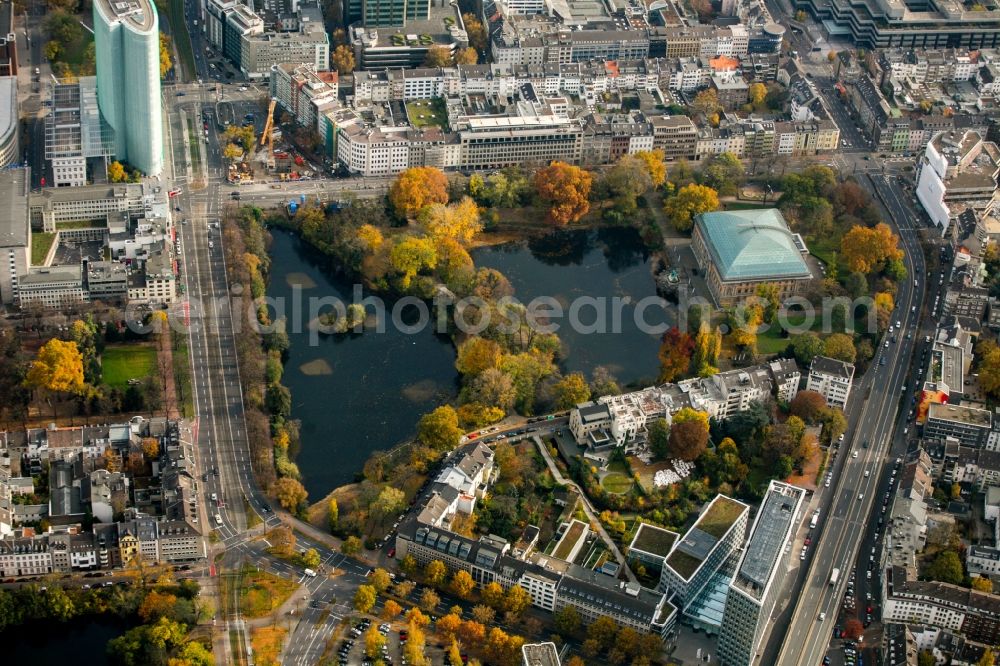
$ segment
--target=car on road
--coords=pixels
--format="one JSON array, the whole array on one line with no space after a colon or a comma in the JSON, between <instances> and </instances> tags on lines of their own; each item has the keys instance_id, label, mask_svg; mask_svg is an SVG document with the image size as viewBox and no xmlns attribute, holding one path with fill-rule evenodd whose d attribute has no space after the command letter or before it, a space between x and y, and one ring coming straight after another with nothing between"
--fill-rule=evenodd
<instances>
[{"instance_id":1,"label":"car on road","mask_svg":"<svg viewBox=\"0 0 1000 666\"><path fill-rule=\"evenodd\" d=\"M863 494L859 494L857 499L860 501L863 500Z\"/></svg>"},{"instance_id":2,"label":"car on road","mask_svg":"<svg viewBox=\"0 0 1000 666\"><path fill-rule=\"evenodd\" d=\"M852 458L857 458L858 456L858 450L857 452L856 450L852 452Z\"/></svg>"},{"instance_id":3,"label":"car on road","mask_svg":"<svg viewBox=\"0 0 1000 666\"><path fill-rule=\"evenodd\" d=\"M864 477L867 478L870 476L870 470L865 469L867 470L864 471Z\"/></svg>"}]
</instances>

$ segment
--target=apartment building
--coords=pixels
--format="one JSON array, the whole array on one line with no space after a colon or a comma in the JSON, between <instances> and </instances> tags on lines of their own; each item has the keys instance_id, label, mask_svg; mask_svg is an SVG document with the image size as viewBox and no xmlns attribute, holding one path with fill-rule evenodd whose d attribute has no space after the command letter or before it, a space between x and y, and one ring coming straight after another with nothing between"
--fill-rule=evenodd
<instances>
[{"instance_id":1,"label":"apartment building","mask_svg":"<svg viewBox=\"0 0 1000 666\"><path fill-rule=\"evenodd\" d=\"M849 397L855 369L854 365L843 361L822 356L816 356L811 362L808 376L806 389L821 394L829 406L845 410Z\"/></svg>"},{"instance_id":2,"label":"apartment building","mask_svg":"<svg viewBox=\"0 0 1000 666\"><path fill-rule=\"evenodd\" d=\"M887 572L885 584L882 591L882 621L927 625L963 634L969 639L988 644L996 644L1000 638L1000 596L981 592L946 583L912 580L904 567L893 566Z\"/></svg>"},{"instance_id":3,"label":"apartment building","mask_svg":"<svg viewBox=\"0 0 1000 666\"><path fill-rule=\"evenodd\" d=\"M516 117L469 117L458 121L457 131L461 152L460 168L472 170L493 170L518 165L545 165L554 160L559 160L574 164L580 164L583 152L583 124L580 120L561 117L536 115Z\"/></svg>"},{"instance_id":4,"label":"apartment building","mask_svg":"<svg viewBox=\"0 0 1000 666\"><path fill-rule=\"evenodd\" d=\"M317 129L322 110L336 106L338 102L338 87L339 77L337 72L318 71L310 64L279 63L273 66L270 78L270 96L278 102L301 126L312 129Z\"/></svg>"},{"instance_id":5,"label":"apartment building","mask_svg":"<svg viewBox=\"0 0 1000 666\"><path fill-rule=\"evenodd\" d=\"M665 159L671 161L681 159L691 160L695 158L697 152L698 134L698 128L688 116L679 115L677 116L653 116L649 118L653 134L653 148L663 151Z\"/></svg>"},{"instance_id":6,"label":"apartment building","mask_svg":"<svg viewBox=\"0 0 1000 666\"><path fill-rule=\"evenodd\" d=\"M742 552L726 596L718 643L718 660L724 666L749 666L755 662L760 643L770 627L772 613L781 591L783 579L788 573L785 559L798 526L806 493L803 489L777 481L771 481Z\"/></svg>"}]
</instances>

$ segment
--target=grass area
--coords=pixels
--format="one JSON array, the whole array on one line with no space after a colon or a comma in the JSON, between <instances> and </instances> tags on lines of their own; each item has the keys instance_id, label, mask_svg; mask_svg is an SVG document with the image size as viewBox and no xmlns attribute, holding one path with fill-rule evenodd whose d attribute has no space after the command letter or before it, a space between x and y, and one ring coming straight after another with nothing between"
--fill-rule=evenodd
<instances>
[{"instance_id":1,"label":"grass area","mask_svg":"<svg viewBox=\"0 0 1000 666\"><path fill-rule=\"evenodd\" d=\"M412 125L418 129L437 126L443 129L447 129L447 113L442 98L429 99L415 100L406 103L405 105L408 117Z\"/></svg>"},{"instance_id":2,"label":"grass area","mask_svg":"<svg viewBox=\"0 0 1000 666\"><path fill-rule=\"evenodd\" d=\"M39 266L43 264L48 253L55 239L55 233L41 232L33 232L31 238L32 247L31 254L31 264L35 266Z\"/></svg>"},{"instance_id":3,"label":"grass area","mask_svg":"<svg viewBox=\"0 0 1000 666\"><path fill-rule=\"evenodd\" d=\"M95 219L96 220L83 220L59 222L55 223L58 230L75 230L80 229L103 228L107 227L107 221Z\"/></svg>"},{"instance_id":4,"label":"grass area","mask_svg":"<svg viewBox=\"0 0 1000 666\"><path fill-rule=\"evenodd\" d=\"M638 529L632 547L647 553L664 556L669 553L679 536L675 533L653 525L642 523Z\"/></svg>"},{"instance_id":5,"label":"grass area","mask_svg":"<svg viewBox=\"0 0 1000 666\"><path fill-rule=\"evenodd\" d=\"M244 510L246 518L247 528L248 530L253 528L262 523L262 519L260 517L252 508L248 500L244 496L243 500Z\"/></svg>"},{"instance_id":6,"label":"grass area","mask_svg":"<svg viewBox=\"0 0 1000 666\"><path fill-rule=\"evenodd\" d=\"M247 568L241 573L239 585L239 608L241 615L247 618L258 618L268 616L285 602L295 591L299 586L295 583L268 572Z\"/></svg>"},{"instance_id":7,"label":"grass area","mask_svg":"<svg viewBox=\"0 0 1000 666\"><path fill-rule=\"evenodd\" d=\"M167 0L155 0L156 7L161 16L161 22L165 14L170 30L170 35L181 60L187 80L193 80L197 78L193 51L187 25L184 14L184 3L178 0L171 1ZM175 64L175 76L181 81L178 71Z\"/></svg>"},{"instance_id":8,"label":"grass area","mask_svg":"<svg viewBox=\"0 0 1000 666\"><path fill-rule=\"evenodd\" d=\"M608 492L614 494L623 494L629 491L632 487L633 483L632 479L624 474L617 472L612 472L601 478L601 486Z\"/></svg>"},{"instance_id":9,"label":"grass area","mask_svg":"<svg viewBox=\"0 0 1000 666\"><path fill-rule=\"evenodd\" d=\"M690 579L703 560L683 552L676 550L666 560L667 564L686 580Z\"/></svg>"},{"instance_id":10,"label":"grass area","mask_svg":"<svg viewBox=\"0 0 1000 666\"><path fill-rule=\"evenodd\" d=\"M842 276L849 274L845 266L840 264L839 255L840 244L838 240L829 237L821 238L816 238L812 237L806 240L806 244L811 254L819 259L828 266L832 263L836 256L838 263L838 274Z\"/></svg>"},{"instance_id":11,"label":"grass area","mask_svg":"<svg viewBox=\"0 0 1000 666\"><path fill-rule=\"evenodd\" d=\"M745 510L745 506L735 501L719 495L697 521L696 527L720 540L732 525Z\"/></svg>"},{"instance_id":12,"label":"grass area","mask_svg":"<svg viewBox=\"0 0 1000 666\"><path fill-rule=\"evenodd\" d=\"M789 337L782 337L782 330L780 326L772 326L766 331L759 333L757 337L757 350L760 355L773 355L778 354L786 349L791 340Z\"/></svg>"},{"instance_id":13,"label":"grass area","mask_svg":"<svg viewBox=\"0 0 1000 666\"><path fill-rule=\"evenodd\" d=\"M148 376L155 375L157 365L155 348L145 344L123 344L121 345L110 345L106 347L102 355L102 371L104 383L112 387L127 388L129 379L142 379Z\"/></svg>"},{"instance_id":14,"label":"grass area","mask_svg":"<svg viewBox=\"0 0 1000 666\"><path fill-rule=\"evenodd\" d=\"M638 458L633 456L629 456L629 462L634 473L638 475L639 479L639 484L646 493L652 493L656 488L654 480L656 472L661 470L672 469L671 461L661 461L647 464Z\"/></svg>"},{"instance_id":15,"label":"grass area","mask_svg":"<svg viewBox=\"0 0 1000 666\"><path fill-rule=\"evenodd\" d=\"M254 663L260 666L277 666L287 629L277 625L253 628L251 636L251 644L254 657Z\"/></svg>"},{"instance_id":16,"label":"grass area","mask_svg":"<svg viewBox=\"0 0 1000 666\"><path fill-rule=\"evenodd\" d=\"M201 167L200 136L197 126L193 118L187 118L188 128L188 133L192 171L198 171Z\"/></svg>"},{"instance_id":17,"label":"grass area","mask_svg":"<svg viewBox=\"0 0 1000 666\"><path fill-rule=\"evenodd\" d=\"M572 550L583 535L586 525L578 520L574 520L570 524L557 546L553 552L553 556L559 559L567 560Z\"/></svg>"},{"instance_id":18,"label":"grass area","mask_svg":"<svg viewBox=\"0 0 1000 666\"><path fill-rule=\"evenodd\" d=\"M177 331L171 331L173 349L172 354L173 369L175 382L175 388L180 411L185 418L192 418L194 415L192 377L187 335Z\"/></svg>"}]
</instances>

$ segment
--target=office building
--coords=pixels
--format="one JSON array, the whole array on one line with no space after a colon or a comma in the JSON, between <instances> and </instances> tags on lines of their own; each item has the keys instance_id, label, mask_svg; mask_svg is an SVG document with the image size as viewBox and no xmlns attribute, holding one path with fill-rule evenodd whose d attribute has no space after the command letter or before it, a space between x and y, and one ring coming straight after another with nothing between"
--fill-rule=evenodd
<instances>
[{"instance_id":1,"label":"office building","mask_svg":"<svg viewBox=\"0 0 1000 666\"><path fill-rule=\"evenodd\" d=\"M970 406L933 403L928 406L927 416L923 432L925 438L943 440L950 437L969 447L983 447L991 430L992 424L991 412L987 410Z\"/></svg>"},{"instance_id":2,"label":"office building","mask_svg":"<svg viewBox=\"0 0 1000 666\"><path fill-rule=\"evenodd\" d=\"M0 76L0 169L20 161L21 154L19 138L19 108L16 76Z\"/></svg>"},{"instance_id":3,"label":"office building","mask_svg":"<svg viewBox=\"0 0 1000 666\"><path fill-rule=\"evenodd\" d=\"M899 0L794 0L793 8L807 10L816 20L821 22L833 38L849 38L858 47L873 49L896 47L925 48L994 48L1000 45L1000 16L994 8L985 8L981 11L954 0L934 0L912 5Z\"/></svg>"},{"instance_id":4,"label":"office building","mask_svg":"<svg viewBox=\"0 0 1000 666\"><path fill-rule=\"evenodd\" d=\"M459 120L457 130L461 147L461 168L473 170L493 170L518 165L544 166L555 159L578 165L582 157L583 139L583 128L581 120L553 116L489 117L470 117Z\"/></svg>"},{"instance_id":5,"label":"office building","mask_svg":"<svg viewBox=\"0 0 1000 666\"><path fill-rule=\"evenodd\" d=\"M768 283L777 286L780 298L786 298L800 291L812 280L812 275L803 258L807 251L801 237L790 231L780 211L773 209L762 209L704 213L696 217L692 245L699 264L706 274L706 281L715 300L722 306L732 305L754 294L760 284Z\"/></svg>"},{"instance_id":6,"label":"office building","mask_svg":"<svg viewBox=\"0 0 1000 666\"><path fill-rule=\"evenodd\" d=\"M811 361L806 389L821 394L829 406L845 410L848 401L854 373L854 365L843 361L822 356L817 356Z\"/></svg>"},{"instance_id":7,"label":"office building","mask_svg":"<svg viewBox=\"0 0 1000 666\"><path fill-rule=\"evenodd\" d=\"M97 82L95 77L82 77L71 83L56 83L51 86L51 109L45 120L45 155L52 168L52 187L81 186L88 184L90 173L105 174L109 158L113 157L115 148L114 133L101 115L98 101Z\"/></svg>"},{"instance_id":8,"label":"office building","mask_svg":"<svg viewBox=\"0 0 1000 666\"><path fill-rule=\"evenodd\" d=\"M724 666L749 666L757 661L757 651L761 641L771 627L771 614L778 599L787 570L784 561L786 549L794 538L805 493L803 489L776 481L771 481L754 523L747 543L740 558L726 598L718 644L718 660Z\"/></svg>"},{"instance_id":9,"label":"office building","mask_svg":"<svg viewBox=\"0 0 1000 666\"><path fill-rule=\"evenodd\" d=\"M387 26L402 27L414 21L428 20L432 4L430 0L345 0L345 24L348 25L360 22L364 28Z\"/></svg>"},{"instance_id":10,"label":"office building","mask_svg":"<svg viewBox=\"0 0 1000 666\"><path fill-rule=\"evenodd\" d=\"M676 542L664 561L658 590L674 595L674 602L683 609L691 604L711 578L740 548L745 536L749 512L749 506L723 495L717 495L705 508L692 527Z\"/></svg>"},{"instance_id":11,"label":"office building","mask_svg":"<svg viewBox=\"0 0 1000 666\"><path fill-rule=\"evenodd\" d=\"M160 88L160 68L158 15L151 0L94 0L93 15L96 57L98 103L101 114L114 132L114 155L117 160L127 162L148 176L160 175L163 165L162 103Z\"/></svg>"},{"instance_id":12,"label":"office building","mask_svg":"<svg viewBox=\"0 0 1000 666\"><path fill-rule=\"evenodd\" d=\"M18 302L21 307L35 304L48 308L67 308L89 301L81 266L78 264L57 266L30 268L27 274L20 277L18 296Z\"/></svg>"},{"instance_id":13,"label":"office building","mask_svg":"<svg viewBox=\"0 0 1000 666\"><path fill-rule=\"evenodd\" d=\"M28 207L28 199L30 191L30 171L26 169L12 169L0 172L0 303L8 305L17 302L20 277L27 274L31 255L31 237Z\"/></svg>"},{"instance_id":14,"label":"office building","mask_svg":"<svg viewBox=\"0 0 1000 666\"><path fill-rule=\"evenodd\" d=\"M284 63L273 66L270 81L270 96L278 101L282 108L292 115L301 126L317 130L319 118L327 111L337 108L338 86L339 77L337 72L317 72L312 65L305 64Z\"/></svg>"},{"instance_id":15,"label":"office building","mask_svg":"<svg viewBox=\"0 0 1000 666\"><path fill-rule=\"evenodd\" d=\"M997 194L997 180L1000 175L1000 148L991 141L986 141L980 133L975 131L950 131L941 133L928 143L919 166L916 195L925 211L943 235L953 219L969 208L980 214L991 213Z\"/></svg>"}]
</instances>

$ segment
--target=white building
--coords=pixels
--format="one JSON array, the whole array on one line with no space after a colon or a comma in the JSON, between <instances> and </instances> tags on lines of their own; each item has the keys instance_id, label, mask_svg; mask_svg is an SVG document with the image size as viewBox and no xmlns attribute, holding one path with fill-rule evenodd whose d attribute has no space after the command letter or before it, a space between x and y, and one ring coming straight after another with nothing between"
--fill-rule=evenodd
<instances>
[{"instance_id":1,"label":"white building","mask_svg":"<svg viewBox=\"0 0 1000 666\"><path fill-rule=\"evenodd\" d=\"M808 376L806 389L821 394L825 399L828 406L835 407L845 411L849 397L855 369L854 365L839 360L821 356L813 358Z\"/></svg>"},{"instance_id":2,"label":"white building","mask_svg":"<svg viewBox=\"0 0 1000 666\"><path fill-rule=\"evenodd\" d=\"M951 220L965 210L971 209L984 214L991 212L996 199L997 178L1000 173L1000 149L993 142L985 141L979 133L971 130L942 132L927 144L924 155L920 163L916 194L923 208L942 234L947 230Z\"/></svg>"}]
</instances>

